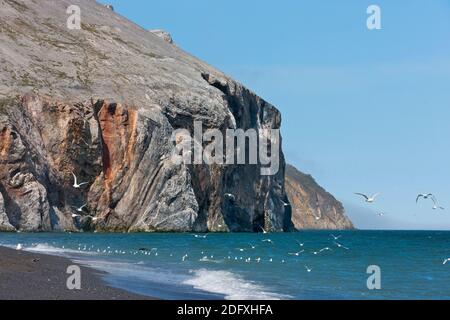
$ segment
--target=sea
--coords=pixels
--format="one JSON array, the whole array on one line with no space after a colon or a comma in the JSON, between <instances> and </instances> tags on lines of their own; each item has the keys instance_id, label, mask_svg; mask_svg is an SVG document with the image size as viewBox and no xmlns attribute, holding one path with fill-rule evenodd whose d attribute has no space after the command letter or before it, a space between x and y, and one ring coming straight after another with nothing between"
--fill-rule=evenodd
<instances>
[{"instance_id":1,"label":"sea","mask_svg":"<svg viewBox=\"0 0 450 320\"><path fill-rule=\"evenodd\" d=\"M179 300L183 299L194 300L351 300L450 299L450 263L443 264L450 255L450 231L304 231L295 233L251 234L244 233L230 234L183 234L157 233L135 234L66 233L0 233L0 245L15 248L20 243L26 251L62 256L72 259L75 264L85 265L104 272L104 279L109 285L139 294L162 299Z\"/></svg>"}]
</instances>

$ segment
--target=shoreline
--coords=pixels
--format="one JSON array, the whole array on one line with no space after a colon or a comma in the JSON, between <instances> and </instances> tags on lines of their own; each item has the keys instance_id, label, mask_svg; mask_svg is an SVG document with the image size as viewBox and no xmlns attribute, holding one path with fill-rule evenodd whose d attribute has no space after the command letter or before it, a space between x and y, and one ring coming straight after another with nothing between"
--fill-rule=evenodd
<instances>
[{"instance_id":1,"label":"shoreline","mask_svg":"<svg viewBox=\"0 0 450 320\"><path fill-rule=\"evenodd\" d=\"M81 272L81 290L69 290L66 285L67 280L71 275L66 273L68 267L76 264L69 259L64 257L55 256L12 249L6 247L0 246L0 300L157 300L154 298L132 293L125 290L112 287L107 284L102 278L105 273L85 266L79 265Z\"/></svg>"}]
</instances>

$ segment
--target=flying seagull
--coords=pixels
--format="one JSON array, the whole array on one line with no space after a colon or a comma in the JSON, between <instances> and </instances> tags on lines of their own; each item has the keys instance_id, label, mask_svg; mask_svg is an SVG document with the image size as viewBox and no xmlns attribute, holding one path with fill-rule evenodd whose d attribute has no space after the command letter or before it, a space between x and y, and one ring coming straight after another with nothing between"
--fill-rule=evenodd
<instances>
[{"instance_id":1,"label":"flying seagull","mask_svg":"<svg viewBox=\"0 0 450 320\"><path fill-rule=\"evenodd\" d=\"M445 208L439 205L436 198L434 196L432 199L434 204L432 208L434 210L440 209L441 210L445 210Z\"/></svg>"},{"instance_id":2,"label":"flying seagull","mask_svg":"<svg viewBox=\"0 0 450 320\"><path fill-rule=\"evenodd\" d=\"M266 239L262 240L262 242L266 242L272 244L274 244L272 240L270 239Z\"/></svg>"},{"instance_id":3,"label":"flying seagull","mask_svg":"<svg viewBox=\"0 0 450 320\"><path fill-rule=\"evenodd\" d=\"M361 196L365 198L365 202L368 203L374 203L376 199L380 194L381 193L377 193L372 196L368 196L364 194L360 193L354 193L357 195Z\"/></svg>"},{"instance_id":4,"label":"flying seagull","mask_svg":"<svg viewBox=\"0 0 450 320\"><path fill-rule=\"evenodd\" d=\"M336 236L332 234L331 233L331 237L335 240L339 240L342 236L341 235L337 236Z\"/></svg>"},{"instance_id":5,"label":"flying seagull","mask_svg":"<svg viewBox=\"0 0 450 320\"><path fill-rule=\"evenodd\" d=\"M77 218L82 216L78 214L72 214L72 218Z\"/></svg>"},{"instance_id":6,"label":"flying seagull","mask_svg":"<svg viewBox=\"0 0 450 320\"><path fill-rule=\"evenodd\" d=\"M449 261L450 263L450 258L446 259L445 259L443 263L443 265L446 265Z\"/></svg>"},{"instance_id":7,"label":"flying seagull","mask_svg":"<svg viewBox=\"0 0 450 320\"><path fill-rule=\"evenodd\" d=\"M199 238L206 239L208 235L209 234L204 235L200 235L194 234L196 235L192 235L196 238Z\"/></svg>"},{"instance_id":8,"label":"flying seagull","mask_svg":"<svg viewBox=\"0 0 450 320\"><path fill-rule=\"evenodd\" d=\"M425 199L429 199L430 197L434 202L435 200L435 198L433 194L431 193L427 193L429 194L419 194L416 199L416 203L418 203L418 202L421 198Z\"/></svg>"},{"instance_id":9,"label":"flying seagull","mask_svg":"<svg viewBox=\"0 0 450 320\"><path fill-rule=\"evenodd\" d=\"M83 205L84 206L78 207L72 206L77 209L75 210L78 212L83 212L83 210L87 205L87 203Z\"/></svg>"},{"instance_id":10,"label":"flying seagull","mask_svg":"<svg viewBox=\"0 0 450 320\"><path fill-rule=\"evenodd\" d=\"M306 266L304 266L308 273L311 273L313 269L308 267L309 266L304 265Z\"/></svg>"},{"instance_id":11,"label":"flying seagull","mask_svg":"<svg viewBox=\"0 0 450 320\"><path fill-rule=\"evenodd\" d=\"M318 254L323 252L326 251L332 251L331 248L327 247L322 249L321 249L318 251L313 252L314 255L318 255Z\"/></svg>"},{"instance_id":12,"label":"flying seagull","mask_svg":"<svg viewBox=\"0 0 450 320\"><path fill-rule=\"evenodd\" d=\"M301 250L301 251L293 253L288 253L288 255L295 256L299 256L302 252L303 254L304 250Z\"/></svg>"},{"instance_id":13,"label":"flying seagull","mask_svg":"<svg viewBox=\"0 0 450 320\"><path fill-rule=\"evenodd\" d=\"M300 241L296 240L297 244L298 243L300 247L304 247L305 243L301 243Z\"/></svg>"},{"instance_id":14,"label":"flying seagull","mask_svg":"<svg viewBox=\"0 0 450 320\"><path fill-rule=\"evenodd\" d=\"M268 232L262 227L259 228L262 230L263 234L267 234Z\"/></svg>"},{"instance_id":15,"label":"flying seagull","mask_svg":"<svg viewBox=\"0 0 450 320\"><path fill-rule=\"evenodd\" d=\"M339 248L346 249L344 250L348 250L350 249L337 242L334 242L335 245Z\"/></svg>"},{"instance_id":16,"label":"flying seagull","mask_svg":"<svg viewBox=\"0 0 450 320\"><path fill-rule=\"evenodd\" d=\"M377 216L382 217L383 217L387 214L383 212L379 212L381 213L377 213Z\"/></svg>"},{"instance_id":17,"label":"flying seagull","mask_svg":"<svg viewBox=\"0 0 450 320\"><path fill-rule=\"evenodd\" d=\"M74 180L74 182L73 187L77 189L78 189L82 186L88 184L88 182L83 182L79 184L78 181L78 180L75 174L73 173L72 173Z\"/></svg>"}]
</instances>

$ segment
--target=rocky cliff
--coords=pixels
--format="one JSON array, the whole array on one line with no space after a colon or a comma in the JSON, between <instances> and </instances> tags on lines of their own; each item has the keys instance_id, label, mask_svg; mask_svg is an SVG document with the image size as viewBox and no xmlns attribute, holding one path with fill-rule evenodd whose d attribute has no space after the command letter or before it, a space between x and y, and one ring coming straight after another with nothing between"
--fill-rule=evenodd
<instances>
[{"instance_id":1,"label":"rocky cliff","mask_svg":"<svg viewBox=\"0 0 450 320\"><path fill-rule=\"evenodd\" d=\"M291 165L286 165L286 175L285 179L286 191L292 207L292 220L296 229L300 230L305 229L326 229L331 230L335 229L339 230L354 229L353 225L349 218L345 215L345 211L343 205L316 183L312 176L304 174Z\"/></svg>"},{"instance_id":2,"label":"rocky cliff","mask_svg":"<svg viewBox=\"0 0 450 320\"><path fill-rule=\"evenodd\" d=\"M273 231L288 231L293 227L284 187L284 159L281 152L280 169L274 176L261 176L260 165L175 165L170 158L174 145L170 137L175 129L192 129L194 121L201 121L205 129L254 129L261 135L263 130L281 128L281 116L277 109L235 81L175 46L158 32L147 31L92 0L0 0L0 230L47 231L79 230L122 231L259 231L261 227ZM81 30L67 28L67 20L74 11L66 11L72 4L81 8ZM73 188L73 173L79 181L88 183L80 188Z\"/></svg>"}]
</instances>

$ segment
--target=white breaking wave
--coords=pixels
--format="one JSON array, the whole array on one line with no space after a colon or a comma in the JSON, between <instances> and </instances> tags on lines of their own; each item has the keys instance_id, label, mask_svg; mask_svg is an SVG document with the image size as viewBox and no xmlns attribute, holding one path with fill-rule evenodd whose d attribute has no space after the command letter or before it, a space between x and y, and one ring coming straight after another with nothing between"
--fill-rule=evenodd
<instances>
[{"instance_id":1,"label":"white breaking wave","mask_svg":"<svg viewBox=\"0 0 450 320\"><path fill-rule=\"evenodd\" d=\"M23 250L31 252L42 253L53 255L75 254L91 255L95 254L94 252L90 252L80 251L69 249L57 247L46 244L35 244L37 245L28 246L24 246Z\"/></svg>"},{"instance_id":2,"label":"white breaking wave","mask_svg":"<svg viewBox=\"0 0 450 320\"><path fill-rule=\"evenodd\" d=\"M183 282L183 284L192 286L196 289L224 295L226 300L275 300L290 299L292 297L267 291L267 289L261 285L245 280L239 276L227 271L214 271L203 269L192 271L194 277Z\"/></svg>"},{"instance_id":3,"label":"white breaking wave","mask_svg":"<svg viewBox=\"0 0 450 320\"><path fill-rule=\"evenodd\" d=\"M113 276L128 278L140 279L142 281L148 281L166 284L177 285L187 278L186 276L173 273L167 270L163 269L152 268L144 266L142 261L135 263L113 261L101 260L75 260L75 262L107 273Z\"/></svg>"}]
</instances>

